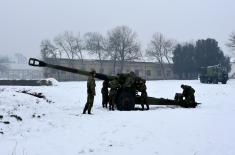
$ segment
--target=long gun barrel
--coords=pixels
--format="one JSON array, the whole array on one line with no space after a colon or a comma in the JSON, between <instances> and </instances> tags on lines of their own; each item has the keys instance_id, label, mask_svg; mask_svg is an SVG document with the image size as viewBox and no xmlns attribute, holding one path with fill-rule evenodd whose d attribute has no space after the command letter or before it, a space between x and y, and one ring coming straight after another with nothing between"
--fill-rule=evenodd
<instances>
[{"instance_id":1,"label":"long gun barrel","mask_svg":"<svg viewBox=\"0 0 235 155\"><path fill-rule=\"evenodd\" d=\"M82 75L89 76L90 74L90 72L83 70L81 70L73 68L66 67L57 65L49 64L45 62L34 58L30 58L28 64L31 66L43 67L47 67L55 69L69 72ZM100 73L96 73L95 78L102 80L110 80L114 77L111 76L108 76L104 74Z\"/></svg>"}]
</instances>

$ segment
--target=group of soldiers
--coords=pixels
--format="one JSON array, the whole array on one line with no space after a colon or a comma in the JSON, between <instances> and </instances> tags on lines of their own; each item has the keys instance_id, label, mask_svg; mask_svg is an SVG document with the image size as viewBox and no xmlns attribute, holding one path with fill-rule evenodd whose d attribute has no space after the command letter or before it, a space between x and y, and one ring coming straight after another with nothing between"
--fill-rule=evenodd
<instances>
[{"instance_id":1,"label":"group of soldiers","mask_svg":"<svg viewBox=\"0 0 235 155\"><path fill-rule=\"evenodd\" d=\"M132 89L132 86L136 84L136 86L134 89L135 89L142 93L141 94L140 99L141 97L141 102L142 110L144 110L144 105L146 105L146 110L149 110L149 106L147 103L147 99L146 82L144 79L138 78L135 76L134 72L130 72L125 78L125 82L121 85L118 80L122 79L122 76L126 76L124 74L115 76L111 81L105 80L104 79L102 90L101 88L102 98L102 106L105 108L109 108L109 110L114 110L116 105L118 90L123 86L127 88ZM83 110L83 114L86 114L87 111L89 115L90 113L91 115L91 110L93 105L94 99L95 94L96 96L95 87L96 87L95 80L96 71L91 71L87 83L87 92L88 96L87 97L87 101ZM132 91L136 93L135 90ZM110 91L109 89L110 87Z\"/></svg>"},{"instance_id":2,"label":"group of soldiers","mask_svg":"<svg viewBox=\"0 0 235 155\"><path fill-rule=\"evenodd\" d=\"M101 90L102 96L102 106L105 108L109 108L109 111L110 110L114 110L116 105L118 90L123 86L127 88L132 89L133 84L136 84L135 90L132 91L137 94L136 90L140 92L141 92L141 97L140 95L141 101L142 110L144 110L144 105L146 105L146 110L149 110L149 106L147 103L147 99L146 82L144 79L138 78L137 78L133 72L129 72L131 73L127 74L125 82L121 85L118 80L119 79L123 78L119 76L125 76L125 74L122 75L118 74L116 78L115 76L110 82L105 80L103 83L103 86ZM110 91L107 89L110 88ZM133 95L135 95L134 93ZM109 107L108 106L109 103Z\"/></svg>"},{"instance_id":3,"label":"group of soldiers","mask_svg":"<svg viewBox=\"0 0 235 155\"><path fill-rule=\"evenodd\" d=\"M102 98L102 106L105 108L109 108L109 111L110 110L114 110L116 105L118 90L121 86L118 80L118 76L114 77L111 81L105 80L104 79L102 90L101 88ZM142 110L144 110L144 105L146 105L146 110L149 110L149 106L147 100L148 94L147 96L146 80L143 79L135 76L131 71L128 77L123 85L126 87L130 87L134 85L136 90L133 92L138 93L135 91L141 92L140 99ZM90 113L91 115L91 110L93 105L94 99L95 94L96 96L95 86L96 88L95 77L96 73L95 71L91 71L87 83L87 92L88 96L87 97L87 101L83 110L83 114L86 114L87 110L89 115ZM194 95L195 91L191 86L185 85L180 85L183 90L182 94L181 95L174 99L183 99L188 102L195 102L195 98ZM109 103L109 107L108 106Z\"/></svg>"}]
</instances>

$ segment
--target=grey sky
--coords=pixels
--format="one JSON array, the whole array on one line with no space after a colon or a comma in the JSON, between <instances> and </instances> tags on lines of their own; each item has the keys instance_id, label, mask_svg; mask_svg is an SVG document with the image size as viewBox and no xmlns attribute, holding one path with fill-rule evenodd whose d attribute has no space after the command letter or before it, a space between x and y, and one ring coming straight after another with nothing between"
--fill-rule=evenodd
<instances>
[{"instance_id":1,"label":"grey sky","mask_svg":"<svg viewBox=\"0 0 235 155\"><path fill-rule=\"evenodd\" d=\"M144 46L149 42L154 32L162 32L166 37L175 39L180 42L200 39L204 39L210 37L216 39L224 52L229 51L224 45L227 41L230 33L235 30L235 0L0 0L0 54L3 55L10 53L20 52L30 56L39 55L41 39L52 39L57 35L67 30L83 34L89 31L98 31L104 34L115 26L126 25L130 27L138 33L138 37Z\"/></svg>"}]
</instances>

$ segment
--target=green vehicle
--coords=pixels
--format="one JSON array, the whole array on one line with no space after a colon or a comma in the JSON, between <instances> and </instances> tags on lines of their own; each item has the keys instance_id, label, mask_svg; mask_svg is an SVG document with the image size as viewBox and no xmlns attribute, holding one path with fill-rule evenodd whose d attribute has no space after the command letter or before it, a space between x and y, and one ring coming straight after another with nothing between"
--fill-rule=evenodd
<instances>
[{"instance_id":1,"label":"green vehicle","mask_svg":"<svg viewBox=\"0 0 235 155\"><path fill-rule=\"evenodd\" d=\"M141 82L143 79L130 73L125 73L117 74L116 76L108 75L100 73L96 73L95 78L109 82L115 79L117 79L118 82L120 86L117 91L116 104L116 106L118 110L126 111L133 110L135 109L135 105L140 105L141 103L141 97L139 94L140 92ZM179 93L176 93L175 98L174 100L170 99L159 98L151 97L147 97L147 103L150 105L172 105L179 106L185 108L194 108L201 103L193 102L187 102L186 100L180 99L176 96L179 96ZM56 65L47 63L34 58L30 58L29 60L29 64L30 66L43 67L47 67L55 69L73 73L88 76L90 75L90 72L83 70Z\"/></svg>"},{"instance_id":2,"label":"green vehicle","mask_svg":"<svg viewBox=\"0 0 235 155\"><path fill-rule=\"evenodd\" d=\"M222 84L226 84L228 79L228 73L226 69L226 68L219 64L218 65L203 67L201 67L200 76L199 74L200 82L203 83L211 83L218 84L218 82L221 82Z\"/></svg>"}]
</instances>

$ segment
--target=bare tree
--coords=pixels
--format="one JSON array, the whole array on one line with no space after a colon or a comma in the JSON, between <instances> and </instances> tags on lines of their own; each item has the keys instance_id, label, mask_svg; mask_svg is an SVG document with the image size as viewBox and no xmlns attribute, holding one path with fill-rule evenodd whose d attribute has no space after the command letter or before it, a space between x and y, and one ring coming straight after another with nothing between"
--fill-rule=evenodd
<instances>
[{"instance_id":1,"label":"bare tree","mask_svg":"<svg viewBox=\"0 0 235 155\"><path fill-rule=\"evenodd\" d=\"M84 35L85 45L85 49L89 51L89 54L94 55L97 57L100 63L101 69L103 69L103 60L107 57L106 44L105 38L100 33L96 32L89 32Z\"/></svg>"},{"instance_id":2,"label":"bare tree","mask_svg":"<svg viewBox=\"0 0 235 155\"><path fill-rule=\"evenodd\" d=\"M44 60L47 58L57 58L57 54L56 47L48 40L43 40L41 43L40 48L41 46L41 55Z\"/></svg>"},{"instance_id":3,"label":"bare tree","mask_svg":"<svg viewBox=\"0 0 235 155\"><path fill-rule=\"evenodd\" d=\"M65 34L59 35L54 39L55 45L56 43L57 48L60 52L64 52L67 57L72 60L76 58L83 61L82 44L82 40L80 39L80 35L79 33L76 37L72 32L70 32L67 31L63 33Z\"/></svg>"},{"instance_id":4,"label":"bare tree","mask_svg":"<svg viewBox=\"0 0 235 155\"><path fill-rule=\"evenodd\" d=\"M58 52L57 48L48 40L43 40L41 43L40 48L41 46L41 51L40 51L42 59L43 59L45 62L47 58L54 58L55 62L57 59L57 55L59 54L59 58L61 58L61 55ZM44 77L48 77L48 72L50 72L50 69L47 68L43 68L43 73ZM57 78L60 79L59 71L53 70L54 73L57 74Z\"/></svg>"},{"instance_id":5,"label":"bare tree","mask_svg":"<svg viewBox=\"0 0 235 155\"><path fill-rule=\"evenodd\" d=\"M115 28L108 32L108 48L109 54L111 58L114 62L114 67L113 65L114 73L115 73L116 62L117 60L120 61L121 66L120 71L123 72L124 64L125 66L125 61L133 61L139 59L141 56L140 48L140 44L137 40L137 34L130 29L129 27L125 26L119 26Z\"/></svg>"},{"instance_id":6,"label":"bare tree","mask_svg":"<svg viewBox=\"0 0 235 155\"><path fill-rule=\"evenodd\" d=\"M175 40L165 40L165 42L163 46L164 49L163 52L164 57L168 63L169 65L172 61L172 56L173 58L172 54L173 55L172 53L175 48L176 42Z\"/></svg>"},{"instance_id":7,"label":"bare tree","mask_svg":"<svg viewBox=\"0 0 235 155\"><path fill-rule=\"evenodd\" d=\"M231 33L231 35L229 37L229 42L226 44L227 46L228 47L233 51L235 52L235 32ZM233 53L234 54L235 56L235 53Z\"/></svg>"},{"instance_id":8,"label":"bare tree","mask_svg":"<svg viewBox=\"0 0 235 155\"><path fill-rule=\"evenodd\" d=\"M165 71L164 66L165 59L169 64L171 61L171 54L173 50L174 46L174 41L170 40L168 40L162 35L164 34L159 33L155 33L152 37L152 39L149 44L146 50L146 56L151 59L154 60L155 60L160 64L161 70L161 71L163 74L164 79L166 79Z\"/></svg>"}]
</instances>

